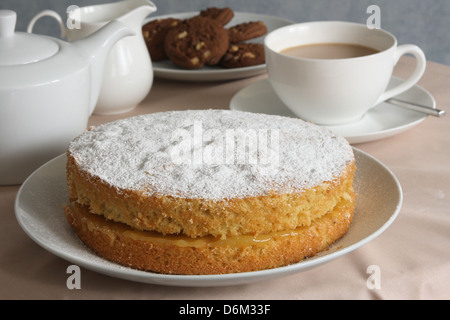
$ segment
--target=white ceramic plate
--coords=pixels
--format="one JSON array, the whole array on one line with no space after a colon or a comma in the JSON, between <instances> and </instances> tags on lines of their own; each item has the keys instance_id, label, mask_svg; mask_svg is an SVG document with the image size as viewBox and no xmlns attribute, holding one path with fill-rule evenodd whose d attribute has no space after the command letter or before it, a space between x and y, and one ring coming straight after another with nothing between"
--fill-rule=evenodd
<instances>
[{"instance_id":1,"label":"white ceramic plate","mask_svg":"<svg viewBox=\"0 0 450 320\"><path fill-rule=\"evenodd\" d=\"M218 286L243 284L275 278L303 271L342 256L358 248L372 240L383 232L395 219L401 207L402 201L402 192L400 184L391 171L376 159L358 149L354 149L356 159L357 171L355 177L355 187L358 195L354 219L348 233L324 252L299 263L279 268L261 271L219 275L169 275L146 272L130 269L105 260L97 256L82 243L68 224L64 215L62 207L68 200L65 173L66 156L62 155L50 161L34 172L22 185L17 195L15 205L16 218L23 229L37 244L56 255L79 266L110 276L139 282L175 286Z\"/></svg>"},{"instance_id":2,"label":"white ceramic plate","mask_svg":"<svg viewBox=\"0 0 450 320\"><path fill-rule=\"evenodd\" d=\"M178 67L168 60L153 62L153 70L156 77L175 80L192 81L204 81L233 80L258 75L266 72L266 68L265 64L255 66L239 68L229 69L213 66L206 66L200 69L188 70ZM251 13L235 12L233 19L224 27L229 27L243 22L256 21L263 21L266 25L269 32L286 25L292 24L292 21L282 18L267 15ZM188 12L186 13L178 13L152 17L144 21L144 24L152 20L170 17L181 19L192 17L200 12ZM254 42L263 43L264 36L250 40L248 42Z\"/></svg>"},{"instance_id":3,"label":"white ceramic plate","mask_svg":"<svg viewBox=\"0 0 450 320\"><path fill-rule=\"evenodd\" d=\"M426 119L427 115L385 103L382 103L368 111L362 119L356 122L349 124L334 126L326 126L337 134L343 136L352 144L362 143L385 138L401 133L417 125ZM242 89L231 99L229 109L236 110L285 116L296 117L278 97L274 91L268 79L265 79L254 83ZM427 91L421 87L416 85L407 91L397 96L399 99L414 102L435 108L436 104L432 95ZM388 87L393 86L403 81L402 79L392 77Z\"/></svg>"}]
</instances>

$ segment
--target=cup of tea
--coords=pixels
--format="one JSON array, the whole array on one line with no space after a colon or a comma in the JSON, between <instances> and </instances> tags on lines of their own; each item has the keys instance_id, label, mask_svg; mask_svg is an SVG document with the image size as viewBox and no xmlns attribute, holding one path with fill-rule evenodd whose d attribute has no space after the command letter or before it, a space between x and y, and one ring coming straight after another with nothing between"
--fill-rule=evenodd
<instances>
[{"instance_id":1,"label":"cup of tea","mask_svg":"<svg viewBox=\"0 0 450 320\"><path fill-rule=\"evenodd\" d=\"M321 21L295 24L279 28L268 34L264 40L267 71L271 85L282 102L295 114L304 120L323 125L336 125L354 122L362 118L367 111L380 103L409 89L417 83L425 71L426 59L422 50L414 44L398 45L396 37L387 31L380 29L371 29L363 24L339 21ZM415 69L410 76L396 87L386 90L394 68L400 57L406 54L412 54L417 60Z\"/></svg>"}]
</instances>

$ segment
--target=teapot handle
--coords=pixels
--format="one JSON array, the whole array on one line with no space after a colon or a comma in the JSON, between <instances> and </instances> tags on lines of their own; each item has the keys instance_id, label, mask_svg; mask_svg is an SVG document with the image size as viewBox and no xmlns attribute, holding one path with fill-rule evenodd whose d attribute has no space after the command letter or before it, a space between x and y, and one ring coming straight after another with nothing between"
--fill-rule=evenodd
<instances>
[{"instance_id":1,"label":"teapot handle","mask_svg":"<svg viewBox=\"0 0 450 320\"><path fill-rule=\"evenodd\" d=\"M61 34L61 38L65 38L66 36L67 30L61 17L58 13L52 10L43 10L32 18L29 23L27 29L27 33L32 33L33 28L36 22L41 18L47 16L54 18L58 23L60 27Z\"/></svg>"}]
</instances>

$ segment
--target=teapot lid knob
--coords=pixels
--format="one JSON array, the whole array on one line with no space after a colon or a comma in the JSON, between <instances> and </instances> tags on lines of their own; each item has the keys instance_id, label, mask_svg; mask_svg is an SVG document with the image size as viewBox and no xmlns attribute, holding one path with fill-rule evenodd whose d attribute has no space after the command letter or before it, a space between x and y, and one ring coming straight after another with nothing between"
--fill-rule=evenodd
<instances>
[{"instance_id":1,"label":"teapot lid knob","mask_svg":"<svg viewBox=\"0 0 450 320\"><path fill-rule=\"evenodd\" d=\"M58 44L53 40L47 37L15 31L17 17L16 12L9 10L0 10L0 67L5 66L22 65L37 62L48 58L54 55L58 52L59 48Z\"/></svg>"},{"instance_id":2,"label":"teapot lid knob","mask_svg":"<svg viewBox=\"0 0 450 320\"><path fill-rule=\"evenodd\" d=\"M16 12L15 12L11 10L0 10L0 37L9 37L14 35L14 33L17 17Z\"/></svg>"}]
</instances>

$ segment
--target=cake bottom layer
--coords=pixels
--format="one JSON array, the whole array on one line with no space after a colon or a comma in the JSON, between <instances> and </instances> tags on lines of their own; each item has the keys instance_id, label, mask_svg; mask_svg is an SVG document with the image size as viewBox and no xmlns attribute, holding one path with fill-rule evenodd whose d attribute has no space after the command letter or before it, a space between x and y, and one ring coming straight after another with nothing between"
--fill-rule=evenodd
<instances>
[{"instance_id":1,"label":"cake bottom layer","mask_svg":"<svg viewBox=\"0 0 450 320\"><path fill-rule=\"evenodd\" d=\"M101 216L96 215L89 212L89 207L73 202L65 207L65 213L68 221L82 241L99 256L118 264L140 270L169 274L219 274L245 272L275 268L298 262L319 252L324 250L347 232L353 218L354 204L353 199L342 199L331 212L317 219L309 226L286 231L280 231L255 236L249 235L234 236L223 239L206 236L198 238L192 238L181 235L163 235L157 232L136 230L124 224L107 220Z\"/></svg>"}]
</instances>

